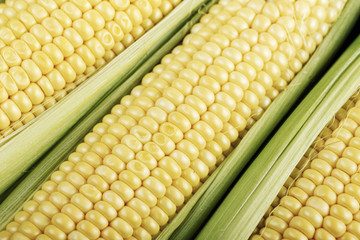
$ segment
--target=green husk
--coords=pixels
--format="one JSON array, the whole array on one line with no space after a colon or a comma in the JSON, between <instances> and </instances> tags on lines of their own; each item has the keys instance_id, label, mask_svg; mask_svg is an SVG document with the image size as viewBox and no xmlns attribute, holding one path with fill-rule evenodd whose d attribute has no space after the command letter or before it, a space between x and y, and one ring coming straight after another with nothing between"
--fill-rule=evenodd
<instances>
[{"instance_id":1,"label":"green husk","mask_svg":"<svg viewBox=\"0 0 360 240\"><path fill-rule=\"evenodd\" d=\"M273 130L275 126L279 123L304 91L314 80L319 79L323 72L329 65L344 41L351 31L359 15L360 1L356 0L349 0L338 19L313 55L309 61L297 75L285 91L280 94L270 106L260 119L249 131L240 143L227 158L224 163L221 164L187 203L172 221L164 230L157 239L190 239L194 238L204 223L220 201L227 192L232 183ZM214 236L209 234L209 239L214 239Z\"/></svg>"},{"instance_id":2,"label":"green husk","mask_svg":"<svg viewBox=\"0 0 360 240\"><path fill-rule=\"evenodd\" d=\"M280 128L252 164L242 176L197 237L197 239L205 239L211 236L212 239L245 239L249 238L251 234L292 171L311 144L322 129L342 106L360 86L360 35L306 97Z\"/></svg>"},{"instance_id":3,"label":"green husk","mask_svg":"<svg viewBox=\"0 0 360 240\"><path fill-rule=\"evenodd\" d=\"M77 121L87 114L95 104L101 100L107 93L121 84L124 80L130 76L161 46L182 27L203 4L203 0L185 0L180 4L164 19L112 61L84 83L75 89L58 103L20 130L0 141L0 194L2 193L32 165L75 125Z\"/></svg>"}]
</instances>

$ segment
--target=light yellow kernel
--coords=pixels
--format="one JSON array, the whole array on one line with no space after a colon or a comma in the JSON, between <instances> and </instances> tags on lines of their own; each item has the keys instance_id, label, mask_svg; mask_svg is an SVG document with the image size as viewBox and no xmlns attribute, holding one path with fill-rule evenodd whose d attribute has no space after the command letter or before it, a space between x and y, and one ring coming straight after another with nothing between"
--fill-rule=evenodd
<instances>
[{"instance_id":1,"label":"light yellow kernel","mask_svg":"<svg viewBox=\"0 0 360 240\"><path fill-rule=\"evenodd\" d=\"M60 230L60 229L53 225L49 225L45 228L44 232L47 236L51 238L55 238L61 240L66 239L66 234Z\"/></svg>"},{"instance_id":2,"label":"light yellow kernel","mask_svg":"<svg viewBox=\"0 0 360 240\"><path fill-rule=\"evenodd\" d=\"M127 206L124 206L119 212L119 217L123 218L121 219L126 219L129 224L134 228L136 228L140 226L142 219L140 215L135 211L131 208Z\"/></svg>"},{"instance_id":3,"label":"light yellow kernel","mask_svg":"<svg viewBox=\"0 0 360 240\"><path fill-rule=\"evenodd\" d=\"M100 230L102 230L108 226L108 221L102 214L95 210L91 210L86 214L85 219L93 224Z\"/></svg>"},{"instance_id":4,"label":"light yellow kernel","mask_svg":"<svg viewBox=\"0 0 360 240\"><path fill-rule=\"evenodd\" d=\"M99 235L100 237L100 232L98 228L93 224L89 221L85 220L83 220L79 222L76 227L77 230L82 233L82 234L90 239L98 239Z\"/></svg>"},{"instance_id":5,"label":"light yellow kernel","mask_svg":"<svg viewBox=\"0 0 360 240\"><path fill-rule=\"evenodd\" d=\"M109 189L109 186L107 182L101 177L97 175L92 175L87 179L87 183L92 185L93 186L98 190L101 192L104 192Z\"/></svg>"},{"instance_id":6,"label":"light yellow kernel","mask_svg":"<svg viewBox=\"0 0 360 240\"><path fill-rule=\"evenodd\" d=\"M183 194L185 198L189 197L191 194L193 189L191 184L188 182L182 177L179 178L174 180L173 185L175 187Z\"/></svg>"},{"instance_id":7,"label":"light yellow kernel","mask_svg":"<svg viewBox=\"0 0 360 240\"><path fill-rule=\"evenodd\" d=\"M129 225L129 223L121 218L115 218L110 224L111 227L115 229L115 230L121 234L121 236L126 237L130 237L133 233L133 229L131 225Z\"/></svg>"}]
</instances>

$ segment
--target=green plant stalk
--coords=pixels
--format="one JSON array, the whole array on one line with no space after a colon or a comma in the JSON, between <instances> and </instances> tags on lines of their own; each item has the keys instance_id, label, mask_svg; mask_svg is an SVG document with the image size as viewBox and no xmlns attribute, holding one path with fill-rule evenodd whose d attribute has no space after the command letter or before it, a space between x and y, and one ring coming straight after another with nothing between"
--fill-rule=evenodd
<instances>
[{"instance_id":1,"label":"green plant stalk","mask_svg":"<svg viewBox=\"0 0 360 240\"><path fill-rule=\"evenodd\" d=\"M179 213L156 239L190 239L194 238L206 220L226 193L233 182L261 145L294 104L298 98L311 83L313 81L321 76L323 72L329 65L344 41L353 28L356 21L359 16L360 1L356 0L349 0L338 19L313 55L309 61L297 75L289 85L287 89L278 96L259 120L249 131L238 145L221 165L214 172L203 185L186 204ZM212 240L214 236L210 236Z\"/></svg>"},{"instance_id":2,"label":"green plant stalk","mask_svg":"<svg viewBox=\"0 0 360 240\"><path fill-rule=\"evenodd\" d=\"M118 86L128 77L133 73L161 46L182 27L203 4L203 0L185 0L180 4L166 17L147 33L99 71L86 82L75 89L58 103L35 119L32 123L27 125L20 131L15 131L14 134L0 141L0 194L10 186L17 179L62 137L71 129L78 120L82 117L108 92Z\"/></svg>"},{"instance_id":3,"label":"green plant stalk","mask_svg":"<svg viewBox=\"0 0 360 240\"><path fill-rule=\"evenodd\" d=\"M123 96L127 94L137 85L138 85L143 76L151 70L161 59L165 54L169 52L182 40L193 24L197 22L201 15L202 14L196 14L195 16L180 29L179 29L175 35L163 45L143 64L138 68L136 72L132 75L120 86L112 92L95 106L93 108L90 112L83 117L75 127L71 130L58 142L54 148L49 151L46 155L24 180L7 196L3 203L0 204L0 229L3 229L7 224L21 208L26 201L31 198L35 192L49 177L68 156L75 148L75 147L101 118L110 111L113 106L118 103ZM214 4L213 0L208 4Z\"/></svg>"},{"instance_id":4,"label":"green plant stalk","mask_svg":"<svg viewBox=\"0 0 360 240\"><path fill-rule=\"evenodd\" d=\"M247 239L251 234L273 200L298 162L316 137L331 118L337 111L355 91L360 85L360 36L356 40L340 58L290 116L281 127L233 188L197 237L197 239L205 239L210 236L214 239Z\"/></svg>"}]
</instances>

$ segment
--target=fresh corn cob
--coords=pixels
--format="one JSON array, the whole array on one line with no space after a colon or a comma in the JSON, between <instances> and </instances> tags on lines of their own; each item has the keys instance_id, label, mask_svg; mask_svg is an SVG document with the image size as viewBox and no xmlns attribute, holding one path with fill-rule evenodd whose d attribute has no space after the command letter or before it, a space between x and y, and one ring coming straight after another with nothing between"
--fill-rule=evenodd
<instances>
[{"instance_id":1,"label":"fresh corn cob","mask_svg":"<svg viewBox=\"0 0 360 240\"><path fill-rule=\"evenodd\" d=\"M273 205L273 209L270 210L268 216L264 219L260 231L250 239L279 239L283 238L294 239L360 239L359 197L357 189L359 184L357 180L359 176L358 169L359 145L358 130L360 119L360 109L359 92L357 92L337 114L334 121L328 124L319 136L321 138L325 137L325 143L317 149L318 153L299 165L305 165L295 170L282 189ZM316 140L312 146L318 145ZM325 131L327 136L323 136Z\"/></svg>"},{"instance_id":2,"label":"fresh corn cob","mask_svg":"<svg viewBox=\"0 0 360 240\"><path fill-rule=\"evenodd\" d=\"M128 1L37 1L23 1L8 1L0 6L0 83L0 133L4 137L33 119L47 108L53 105L83 81L97 69L114 58L172 10L181 1L154 1L140 0L132 2Z\"/></svg>"},{"instance_id":3,"label":"fresh corn cob","mask_svg":"<svg viewBox=\"0 0 360 240\"><path fill-rule=\"evenodd\" d=\"M133 89L131 94L122 98L121 103L113 108L111 114L105 116L102 123L97 124L93 130L69 157L25 206L0 235L5 239L22 237L44 239L50 237L77 239L86 237L92 239L105 238L150 238L156 236L167 223L222 161L240 132L246 128L247 121L265 96L272 101L282 89L282 71L292 72L289 81L303 63L296 57L296 48L301 49L311 55L318 43L312 37L317 35L298 28L290 10L298 4L284 1L267 2L254 0L249 2L223 1L213 7L192 30L182 43L144 78L141 85ZM305 21L310 14L309 10L304 12L298 6L296 14ZM326 32L336 17L325 19ZM295 38L299 45L290 45ZM293 37L287 40L287 32ZM338 15L343 4L336 10ZM273 18L274 10L278 18Z\"/></svg>"}]
</instances>

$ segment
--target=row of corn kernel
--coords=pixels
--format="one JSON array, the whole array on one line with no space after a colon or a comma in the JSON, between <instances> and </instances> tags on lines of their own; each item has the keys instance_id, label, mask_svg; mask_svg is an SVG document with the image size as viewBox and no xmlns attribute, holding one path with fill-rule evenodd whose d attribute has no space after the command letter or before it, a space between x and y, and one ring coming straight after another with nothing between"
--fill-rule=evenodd
<instances>
[{"instance_id":1,"label":"row of corn kernel","mask_svg":"<svg viewBox=\"0 0 360 240\"><path fill-rule=\"evenodd\" d=\"M127 205L135 196L141 199L137 203L144 207L138 208L132 204L121 212L121 216L110 223L111 228L115 229L126 237L132 234L136 237L147 232L155 236L159 230L148 226L150 218L141 216L151 216L159 226L165 225L175 212L200 184L200 179L204 180L215 165L224 158L222 153L230 148L230 143L236 139L239 130L245 128L245 117L240 114L249 112L250 106L256 105L257 96L249 90L245 93L251 99L242 99L243 92L248 88L249 80L245 76L248 72L242 65L240 71L234 71L235 66L231 66L240 62L241 56L235 42L230 49L230 45L237 39L231 40L221 32L225 30L213 23L201 26L184 40L184 45L173 50L173 55L169 55L149 74L143 80L143 85L134 89L131 95L123 98L120 105L116 106L110 115L104 117L103 122L94 127L94 132L87 136L84 143L79 145L76 152L69 157L69 161L74 163L73 168L68 167L69 175L60 170L50 178L60 184L65 180L75 186L79 186L80 193L75 193L75 188L68 184L66 188L53 187L54 192L50 193L50 199L58 208L68 206L66 195L72 193L71 202L72 209L88 206L84 211L87 215L95 201L99 201L99 192L105 194L107 187L100 179L88 181L103 159L104 165L115 166L114 162L119 163L119 179L110 185L111 191L116 192ZM92 220L82 220L80 213L75 231L69 232L69 238L84 235L95 239L101 233L105 239L103 228ZM59 224L58 217L52 217L52 225L44 227L45 235L52 235L51 231L60 230L63 236L76 226L67 218L68 225ZM133 193L140 189L142 184L154 197L138 197ZM14 234L18 237L22 234L30 234L26 230L30 223L24 220L19 227L19 232ZM156 205L148 211L140 201ZM212 33L209 43L197 32L202 32L205 36ZM98 198L91 197L86 189L91 188ZM128 224L120 224L126 212ZM78 180L75 174L83 176L84 181ZM77 201L78 197L84 200L80 205ZM88 183L81 191L81 187L83 183ZM29 231L37 235L40 231ZM238 106L239 112L232 113ZM173 193L164 196L168 190ZM77 172L69 176L73 169ZM237 90L231 91L230 85ZM101 211L102 216L108 212ZM68 187L74 190L68 192ZM173 168L166 168L170 164ZM90 226L93 231L88 232ZM8 231L4 235L12 232Z\"/></svg>"},{"instance_id":2,"label":"row of corn kernel","mask_svg":"<svg viewBox=\"0 0 360 240\"><path fill-rule=\"evenodd\" d=\"M322 133L327 135L331 132L331 137L325 136L326 140L316 157L306 163L305 171L301 172L301 177L295 182L295 186L285 190L287 194L282 196L279 204L265 221L265 227L260 230L260 234L263 239L279 239L283 237L291 239L295 237L302 239L314 238L319 239L360 239L360 227L360 214L359 210L360 200L357 190L360 189L359 175L357 171L359 163L358 156L360 152L360 141L359 134L360 113L358 97L358 92L356 96L349 100L336 115L336 121L331 121ZM257 239L259 235L256 235L252 238ZM294 174L300 174L297 170Z\"/></svg>"},{"instance_id":3,"label":"row of corn kernel","mask_svg":"<svg viewBox=\"0 0 360 240\"><path fill-rule=\"evenodd\" d=\"M78 1L62 2L59 6L54 1L29 4L26 9L16 6L18 1L12 2L13 6L5 8L21 9L15 16L9 17L9 21L1 27L0 48L1 54L0 61L1 75L0 102L1 106L0 115L0 128L5 136L31 120L47 108L66 95L67 91L74 88L74 80L78 84L84 79L84 75L88 76L113 58L137 39L147 30L173 9L173 3L178 5L179 1L154 1L138 0L133 4L114 1L110 3L97 1L92 2L94 10L88 1L84 6ZM12 123L14 127L9 128ZM22 7L22 2L18 2Z\"/></svg>"}]
</instances>

